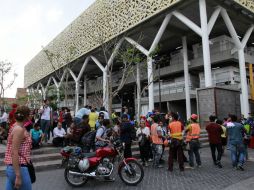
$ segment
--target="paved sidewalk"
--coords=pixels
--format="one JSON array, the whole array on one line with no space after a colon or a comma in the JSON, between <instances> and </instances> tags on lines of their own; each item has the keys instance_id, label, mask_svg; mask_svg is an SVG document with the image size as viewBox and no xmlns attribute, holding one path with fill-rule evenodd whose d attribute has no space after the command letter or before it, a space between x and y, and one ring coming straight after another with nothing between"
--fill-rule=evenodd
<instances>
[{"instance_id":1,"label":"paved sidewalk","mask_svg":"<svg viewBox=\"0 0 254 190\"><path fill-rule=\"evenodd\" d=\"M139 190L151 189L162 190L193 190L191 189L200 190L218 190L224 189L227 190L238 190L245 189L243 190L253 189L254 175L254 150L249 150L250 160L245 165L245 171L239 171L233 170L229 157L229 152L227 151L222 160L223 169L221 169L214 167L210 154L210 150L206 148L201 149L202 168L195 168L194 170L186 169L186 171L182 173L178 169L177 163L175 163L173 173L166 171L167 163L163 169L154 169L151 167L145 168L145 176L143 181L136 187L130 187L123 184L115 171L114 176L117 180L113 183L92 180L82 187L78 188L72 188L65 182L63 174L65 172L61 169L37 173L37 182L33 186L33 190L68 190L72 189L79 190L87 189L92 190L130 190L128 189ZM5 183L5 177L0 177L0 188L1 190ZM165 155L165 159L167 159L167 155Z\"/></svg>"}]
</instances>

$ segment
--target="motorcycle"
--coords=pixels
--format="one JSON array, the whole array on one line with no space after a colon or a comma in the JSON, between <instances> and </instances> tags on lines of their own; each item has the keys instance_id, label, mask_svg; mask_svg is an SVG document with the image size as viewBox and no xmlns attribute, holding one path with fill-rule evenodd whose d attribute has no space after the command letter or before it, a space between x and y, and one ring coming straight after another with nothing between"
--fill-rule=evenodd
<instances>
[{"instance_id":1,"label":"motorcycle","mask_svg":"<svg viewBox=\"0 0 254 190\"><path fill-rule=\"evenodd\" d=\"M118 166L118 174L120 178L125 184L133 186L139 184L142 180L144 176L144 172L143 167L139 164L135 158L124 158L123 153L124 148L124 144L118 139L111 141L110 145L106 147L102 147L91 153L82 153L81 148L79 147L71 148L65 147L61 152L63 159L62 165L66 166L64 174L65 179L69 185L75 187L79 187L87 183L88 180L93 178L96 179L109 179L114 169L114 163L117 157L119 159Z\"/></svg>"}]
</instances>

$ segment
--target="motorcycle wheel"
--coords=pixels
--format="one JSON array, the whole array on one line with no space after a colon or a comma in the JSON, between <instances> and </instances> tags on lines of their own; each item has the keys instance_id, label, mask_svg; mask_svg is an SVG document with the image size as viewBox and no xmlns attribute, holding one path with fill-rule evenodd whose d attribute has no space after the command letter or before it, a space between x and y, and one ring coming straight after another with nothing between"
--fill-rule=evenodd
<instances>
[{"instance_id":1,"label":"motorcycle wheel","mask_svg":"<svg viewBox=\"0 0 254 190\"><path fill-rule=\"evenodd\" d=\"M88 179L88 177L75 175L71 174L70 173L71 169L70 171L70 168L66 168L64 174L65 179L68 184L74 187L78 187L82 186L87 183Z\"/></svg>"},{"instance_id":2,"label":"motorcycle wheel","mask_svg":"<svg viewBox=\"0 0 254 190\"><path fill-rule=\"evenodd\" d=\"M134 160L131 160L127 163L131 171L131 174L125 165L120 166L118 173L121 180L126 184L132 186L134 186L141 182L144 176L144 172L143 168L138 162Z\"/></svg>"}]
</instances>

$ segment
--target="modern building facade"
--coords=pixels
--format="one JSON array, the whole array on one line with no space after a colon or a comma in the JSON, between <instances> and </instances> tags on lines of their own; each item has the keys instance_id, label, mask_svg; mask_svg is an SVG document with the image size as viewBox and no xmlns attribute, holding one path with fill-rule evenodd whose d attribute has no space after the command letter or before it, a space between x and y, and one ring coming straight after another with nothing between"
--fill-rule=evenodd
<instances>
[{"instance_id":1,"label":"modern building facade","mask_svg":"<svg viewBox=\"0 0 254 190\"><path fill-rule=\"evenodd\" d=\"M118 110L122 107L126 106L137 112L145 113L159 107L164 111L178 111L183 118L189 117L192 112L197 112L196 89L205 87L218 86L235 89L241 91L241 112L246 118L252 109L252 101L254 97L253 83L254 43L254 0L137 0L98 0L75 20L49 44L44 48L54 56L49 59L44 49L32 59L25 67L25 85L31 93L41 91L45 99L48 87L54 85L59 94L60 89L67 81L74 88L67 93L71 97L76 110L81 106L87 104L98 106L103 105L108 107L108 72L111 65L113 65L111 87L117 88L121 80L123 65L117 58L118 52L129 44L133 45L145 59L142 63L136 64L135 75L130 75L125 84L113 101L113 108ZM151 54L160 46L159 56L168 58L158 65ZM105 57L105 47L109 55ZM143 89L141 94L138 89ZM136 103L141 101L141 106ZM114 45L106 47L110 43Z\"/></svg>"}]
</instances>

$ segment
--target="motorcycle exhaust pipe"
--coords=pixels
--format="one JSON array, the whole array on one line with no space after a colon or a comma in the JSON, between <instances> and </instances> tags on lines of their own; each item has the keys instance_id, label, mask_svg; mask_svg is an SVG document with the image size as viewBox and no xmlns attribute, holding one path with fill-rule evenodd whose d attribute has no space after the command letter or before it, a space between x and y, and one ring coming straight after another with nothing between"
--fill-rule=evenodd
<instances>
[{"instance_id":1,"label":"motorcycle exhaust pipe","mask_svg":"<svg viewBox=\"0 0 254 190\"><path fill-rule=\"evenodd\" d=\"M71 171L69 171L70 174L75 175L89 177L96 177L96 176L95 172L89 173L83 173Z\"/></svg>"}]
</instances>

